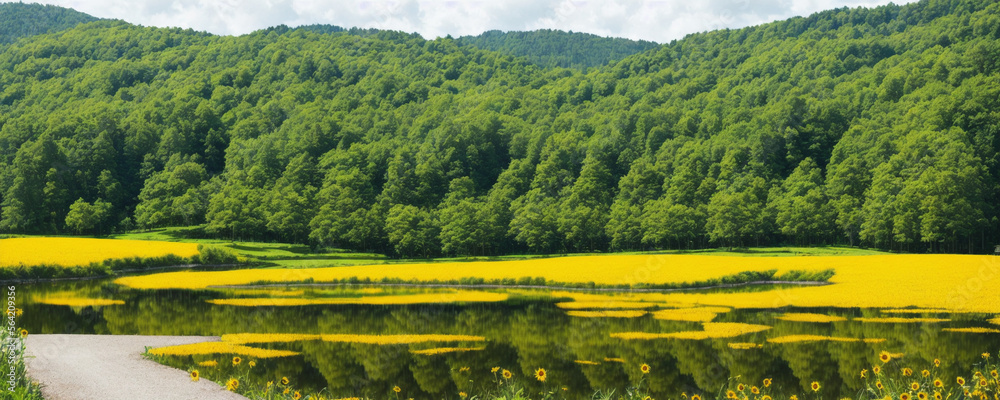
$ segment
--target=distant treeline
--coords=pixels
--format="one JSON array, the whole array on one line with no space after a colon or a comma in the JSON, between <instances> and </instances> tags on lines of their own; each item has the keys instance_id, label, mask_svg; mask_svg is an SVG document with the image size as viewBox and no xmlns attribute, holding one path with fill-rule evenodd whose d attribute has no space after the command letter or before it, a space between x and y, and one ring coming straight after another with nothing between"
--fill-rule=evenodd
<instances>
[{"instance_id":1,"label":"distant treeline","mask_svg":"<svg viewBox=\"0 0 1000 400\"><path fill-rule=\"evenodd\" d=\"M412 256L615 250L777 244L851 244L910 251L985 252L998 240L998 186L1000 178L1000 4L991 1L924 1L903 6L835 10L754 27L696 34L584 73L576 69L542 68L522 59L444 39L430 40L393 31L342 32L335 29L278 27L239 37L222 37L186 30L139 27L116 21L94 21L62 32L30 37L0 49L0 233L99 232L197 223L217 237L285 241Z\"/></svg>"}]
</instances>

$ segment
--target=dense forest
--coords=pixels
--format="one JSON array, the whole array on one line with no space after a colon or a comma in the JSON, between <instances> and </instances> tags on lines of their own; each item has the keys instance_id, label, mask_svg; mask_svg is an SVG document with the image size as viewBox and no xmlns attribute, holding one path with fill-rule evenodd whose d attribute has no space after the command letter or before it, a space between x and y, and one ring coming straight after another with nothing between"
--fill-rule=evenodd
<instances>
[{"instance_id":1,"label":"dense forest","mask_svg":"<svg viewBox=\"0 0 1000 400\"><path fill-rule=\"evenodd\" d=\"M848 244L907 251L986 252L999 237L997 199L1000 175L1000 3L968 0L926 0L907 5L835 10L753 27L696 34L589 70L537 66L525 58L474 47L449 38L430 40L401 32L277 27L238 37L218 36L186 30L139 27L119 21L98 21L0 46L0 233L96 233L202 223L207 234L227 238L276 240L410 256L618 250L778 244Z\"/></svg>"},{"instance_id":2,"label":"dense forest","mask_svg":"<svg viewBox=\"0 0 1000 400\"><path fill-rule=\"evenodd\" d=\"M658 47L658 43L642 40L636 41L620 38L607 38L580 32L566 32L555 30L540 30L528 32L506 32L492 30L476 36L464 36L457 38L458 45L471 45L482 49L498 51L507 54L527 57L530 62L543 67L577 68L585 70L589 67L604 66L610 62L623 59L628 56Z\"/></svg>"},{"instance_id":3,"label":"dense forest","mask_svg":"<svg viewBox=\"0 0 1000 400\"><path fill-rule=\"evenodd\" d=\"M70 9L49 5L14 3L0 4L0 45L11 43L22 37L31 36L68 29L79 24L98 20L98 18Z\"/></svg>"}]
</instances>

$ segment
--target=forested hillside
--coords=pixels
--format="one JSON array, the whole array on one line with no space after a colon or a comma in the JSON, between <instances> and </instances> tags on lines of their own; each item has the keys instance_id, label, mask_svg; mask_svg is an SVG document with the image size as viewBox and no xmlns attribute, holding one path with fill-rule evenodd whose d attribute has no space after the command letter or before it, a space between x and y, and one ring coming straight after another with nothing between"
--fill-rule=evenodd
<instances>
[{"instance_id":1,"label":"forested hillside","mask_svg":"<svg viewBox=\"0 0 1000 400\"><path fill-rule=\"evenodd\" d=\"M517 31L506 32L492 30L476 36L464 36L457 39L460 45L469 44L483 49L496 51L517 56L525 56L533 63L542 67L587 68L607 65L611 61L621 60L628 56L648 50L658 46L655 42L645 41L636 41L620 38L607 38L585 33L543 29L529 32Z\"/></svg>"},{"instance_id":2,"label":"forested hillside","mask_svg":"<svg viewBox=\"0 0 1000 400\"><path fill-rule=\"evenodd\" d=\"M997 199L1000 170L1000 5L991 1L924 1L904 6L834 10L755 27L697 34L589 71L540 67L516 58L443 39L428 41L414 35L384 31L364 35L279 27L235 38L175 29L143 28L116 21L100 21L18 42L0 51L0 232L85 233L205 223L207 233L221 237L290 241L411 256L676 248L729 245L846 243L913 251L990 251L998 236Z\"/></svg>"},{"instance_id":3,"label":"forested hillside","mask_svg":"<svg viewBox=\"0 0 1000 400\"><path fill-rule=\"evenodd\" d=\"M0 45L10 43L22 37L30 36L63 30L73 27L79 24L98 20L98 18L70 9L50 5L15 3L0 4Z\"/></svg>"}]
</instances>

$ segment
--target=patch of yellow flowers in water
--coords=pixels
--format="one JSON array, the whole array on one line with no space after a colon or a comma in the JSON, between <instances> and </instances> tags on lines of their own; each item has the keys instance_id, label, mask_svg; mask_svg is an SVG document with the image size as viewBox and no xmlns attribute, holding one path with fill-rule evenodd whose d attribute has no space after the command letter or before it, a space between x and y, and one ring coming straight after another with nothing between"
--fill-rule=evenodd
<instances>
[{"instance_id":1,"label":"patch of yellow flowers in water","mask_svg":"<svg viewBox=\"0 0 1000 400\"><path fill-rule=\"evenodd\" d=\"M199 343L171 346L150 349L148 353L159 356L176 356L197 355L220 354L236 354L249 357L264 358L270 358L291 356L300 354L296 352L283 350L263 349L225 342L204 342Z\"/></svg>"},{"instance_id":2,"label":"patch of yellow flowers in water","mask_svg":"<svg viewBox=\"0 0 1000 400\"><path fill-rule=\"evenodd\" d=\"M941 331L951 332L966 333L1000 333L1000 330L991 328L975 327L969 327L965 328L945 328Z\"/></svg>"},{"instance_id":3,"label":"patch of yellow flowers in water","mask_svg":"<svg viewBox=\"0 0 1000 400\"><path fill-rule=\"evenodd\" d=\"M91 306L96 307L101 306L122 305L126 303L122 300L92 298L65 297L55 297L51 298L44 298L36 299L36 302L43 304L76 307L84 307Z\"/></svg>"},{"instance_id":4,"label":"patch of yellow flowers in water","mask_svg":"<svg viewBox=\"0 0 1000 400\"><path fill-rule=\"evenodd\" d=\"M477 351L481 351L485 349L485 347L475 347L471 348L467 347L443 347L439 348L434 348L418 350L409 350L410 353L420 355L436 355L453 353L464 352Z\"/></svg>"},{"instance_id":5,"label":"patch of yellow flowers in water","mask_svg":"<svg viewBox=\"0 0 1000 400\"><path fill-rule=\"evenodd\" d=\"M419 343L430 342L475 342L486 341L485 337L480 336L460 335L432 334L398 335L365 335L343 334L275 334L255 333L224 334L221 338L223 342L238 344L270 343L320 340L328 342L339 342L382 345Z\"/></svg>"},{"instance_id":6,"label":"patch of yellow flowers in water","mask_svg":"<svg viewBox=\"0 0 1000 400\"><path fill-rule=\"evenodd\" d=\"M764 345L756 343L736 342L731 342L726 344L730 349L744 350L762 348Z\"/></svg>"},{"instance_id":7,"label":"patch of yellow flowers in water","mask_svg":"<svg viewBox=\"0 0 1000 400\"><path fill-rule=\"evenodd\" d=\"M790 343L813 342L818 341L847 342L881 343L886 339L872 338L861 339L859 338L835 337L816 335L787 335L767 339L768 342L777 344Z\"/></svg>"},{"instance_id":8,"label":"patch of yellow flowers in water","mask_svg":"<svg viewBox=\"0 0 1000 400\"><path fill-rule=\"evenodd\" d=\"M734 337L746 334L765 331L772 328L770 326L740 323L717 323L705 322L703 331L687 331L667 333L628 332L612 333L610 337L628 340L673 339L683 339L698 340L714 338L725 338Z\"/></svg>"},{"instance_id":9,"label":"patch of yellow flowers in water","mask_svg":"<svg viewBox=\"0 0 1000 400\"><path fill-rule=\"evenodd\" d=\"M289 306L322 305L357 304L376 305L428 304L443 303L476 302L501 302L507 300L509 296L504 293L498 293L475 291L458 291L452 292L403 295L370 296L355 298L252 298L220 299L206 300L212 304L250 307L261 306Z\"/></svg>"},{"instance_id":10,"label":"patch of yellow flowers in water","mask_svg":"<svg viewBox=\"0 0 1000 400\"><path fill-rule=\"evenodd\" d=\"M603 301L598 300L596 301L582 301L564 302L556 303L556 306L563 309L645 309L654 308L659 305L655 303L628 301L609 300Z\"/></svg>"},{"instance_id":11,"label":"patch of yellow flowers in water","mask_svg":"<svg viewBox=\"0 0 1000 400\"><path fill-rule=\"evenodd\" d=\"M932 318L913 318L891 317L859 317L852 319L855 321L873 323L937 323L950 321L950 319Z\"/></svg>"},{"instance_id":12,"label":"patch of yellow flowers in water","mask_svg":"<svg viewBox=\"0 0 1000 400\"><path fill-rule=\"evenodd\" d=\"M21 265L30 266L45 265L82 266L111 259L119 259L136 257L151 258L173 254L182 257L189 257L199 254L196 243L181 243L154 241L78 238L44 238L24 238L0 239L0 267Z\"/></svg>"},{"instance_id":13,"label":"patch of yellow flowers in water","mask_svg":"<svg viewBox=\"0 0 1000 400\"><path fill-rule=\"evenodd\" d=\"M843 317L811 313L786 313L776 317L775 319L794 322L803 322L824 323L846 321L847 319Z\"/></svg>"},{"instance_id":14,"label":"patch of yellow flowers in water","mask_svg":"<svg viewBox=\"0 0 1000 400\"><path fill-rule=\"evenodd\" d=\"M654 319L678 321L708 322L714 319L718 313L725 313L731 310L726 307L695 307L691 308L669 309L652 312Z\"/></svg>"},{"instance_id":15,"label":"patch of yellow flowers in water","mask_svg":"<svg viewBox=\"0 0 1000 400\"><path fill-rule=\"evenodd\" d=\"M567 311L566 314L570 316L576 317L599 318L635 318L643 316L647 314L647 311L633 310L599 310L597 311Z\"/></svg>"}]
</instances>

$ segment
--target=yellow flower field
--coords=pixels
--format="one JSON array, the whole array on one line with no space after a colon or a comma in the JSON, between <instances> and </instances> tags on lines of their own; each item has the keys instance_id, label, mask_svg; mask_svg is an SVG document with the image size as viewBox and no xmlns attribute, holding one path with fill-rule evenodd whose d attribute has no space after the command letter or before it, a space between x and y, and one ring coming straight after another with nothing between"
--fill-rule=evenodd
<instances>
[{"instance_id":1,"label":"yellow flower field","mask_svg":"<svg viewBox=\"0 0 1000 400\"><path fill-rule=\"evenodd\" d=\"M19 265L32 266L42 265L81 266L110 259L119 259L137 257L150 258L173 254L182 257L190 257L199 254L197 244L193 243L181 243L154 241L78 238L56 238L24 238L0 239L0 266L15 266Z\"/></svg>"},{"instance_id":2,"label":"yellow flower field","mask_svg":"<svg viewBox=\"0 0 1000 400\"><path fill-rule=\"evenodd\" d=\"M832 285L799 287L757 292L709 293L683 292L572 296L578 300L596 303L614 301L637 301L728 306L737 308L818 307L846 307L900 309L910 307L966 312L1000 313L1000 291L992 290L1000 281L1000 257L967 255L891 255L791 257L742 257L687 255L611 255L570 257L518 261L361 266L296 270L278 270L178 272L119 278L116 282L130 287L151 289L184 288L194 289L217 285L236 285L265 280L278 282L311 279L320 282L353 277L377 279L388 277L410 280L456 279L473 275L487 279L516 278L526 276L541 276L553 282L594 282L604 284L633 283L671 283L701 281L741 272L777 269L779 274L791 270L818 271L833 268L836 273L830 281ZM574 308L566 302L562 308Z\"/></svg>"},{"instance_id":3,"label":"yellow flower field","mask_svg":"<svg viewBox=\"0 0 1000 400\"><path fill-rule=\"evenodd\" d=\"M424 355L436 355L454 353L458 352L481 351L485 349L484 347L467 348L461 347L445 347L443 348L436 348L417 350L410 350L409 352L413 354Z\"/></svg>"},{"instance_id":4,"label":"yellow flower field","mask_svg":"<svg viewBox=\"0 0 1000 400\"><path fill-rule=\"evenodd\" d=\"M821 314L807 313L786 313L775 317L775 319L794 322L807 322L824 323L846 321L846 318L837 316L833 316Z\"/></svg>"}]
</instances>

